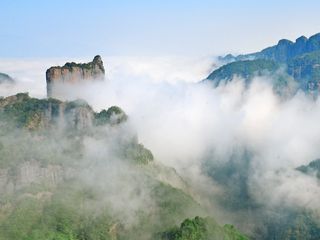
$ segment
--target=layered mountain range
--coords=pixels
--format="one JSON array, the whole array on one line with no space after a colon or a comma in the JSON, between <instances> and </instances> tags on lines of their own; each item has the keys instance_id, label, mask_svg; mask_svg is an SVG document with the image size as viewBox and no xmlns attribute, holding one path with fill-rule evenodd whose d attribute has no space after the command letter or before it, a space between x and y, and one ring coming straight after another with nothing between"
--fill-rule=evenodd
<instances>
[{"instance_id":1,"label":"layered mountain range","mask_svg":"<svg viewBox=\"0 0 320 240\"><path fill-rule=\"evenodd\" d=\"M216 87L222 82L230 81L234 76L238 76L242 78L248 83L256 76L259 76L271 74L278 74L278 81L274 83L286 87L287 87L291 84L287 83L293 80L296 84L296 91L300 89L305 92L318 94L320 87L320 32L308 38L304 36L297 38L295 42L285 39L280 40L277 45L266 48L259 52L237 56L229 55L218 58L225 64L211 73L207 78L210 82L213 82Z\"/></svg>"}]
</instances>

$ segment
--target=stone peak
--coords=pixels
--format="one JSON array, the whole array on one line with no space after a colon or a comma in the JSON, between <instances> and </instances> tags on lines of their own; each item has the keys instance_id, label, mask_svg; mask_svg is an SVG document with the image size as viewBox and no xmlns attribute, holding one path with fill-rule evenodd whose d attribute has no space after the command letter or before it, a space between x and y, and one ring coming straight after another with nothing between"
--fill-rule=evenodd
<instances>
[{"instance_id":1,"label":"stone peak","mask_svg":"<svg viewBox=\"0 0 320 240\"><path fill-rule=\"evenodd\" d=\"M305 42L309 39L305 36L301 36L295 40L297 41L295 42Z\"/></svg>"},{"instance_id":2,"label":"stone peak","mask_svg":"<svg viewBox=\"0 0 320 240\"><path fill-rule=\"evenodd\" d=\"M62 92L61 87L62 84L78 84L87 81L100 80L104 80L105 76L105 71L102 60L100 55L96 55L91 62L86 63L82 63L68 62L63 66L50 67L46 72L47 92L48 97L63 97L58 94L59 91Z\"/></svg>"},{"instance_id":3,"label":"stone peak","mask_svg":"<svg viewBox=\"0 0 320 240\"><path fill-rule=\"evenodd\" d=\"M100 55L96 55L93 60L93 62L102 62L102 59Z\"/></svg>"},{"instance_id":4,"label":"stone peak","mask_svg":"<svg viewBox=\"0 0 320 240\"><path fill-rule=\"evenodd\" d=\"M293 43L293 42L287 39L281 39L280 41L279 39L278 45L292 45Z\"/></svg>"}]
</instances>

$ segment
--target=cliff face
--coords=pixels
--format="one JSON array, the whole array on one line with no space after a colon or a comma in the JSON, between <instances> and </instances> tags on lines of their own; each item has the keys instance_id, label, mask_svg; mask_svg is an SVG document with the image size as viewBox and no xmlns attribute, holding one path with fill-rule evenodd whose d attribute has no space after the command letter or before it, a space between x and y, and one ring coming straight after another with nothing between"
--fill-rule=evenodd
<instances>
[{"instance_id":1,"label":"cliff face","mask_svg":"<svg viewBox=\"0 0 320 240\"><path fill-rule=\"evenodd\" d=\"M47 92L47 97L56 97L56 92L55 85L64 84L73 84L80 83L84 81L103 80L105 76L105 71L101 57L98 55L94 57L93 62L85 63L73 63L75 62L67 63L63 67L58 66L49 68L46 72Z\"/></svg>"},{"instance_id":2,"label":"cliff face","mask_svg":"<svg viewBox=\"0 0 320 240\"><path fill-rule=\"evenodd\" d=\"M44 184L47 186L55 187L59 183L66 179L72 178L74 176L74 172L72 169L64 168L60 165L53 165L41 166L39 162L30 160L32 161L27 161L16 166L15 171L9 168L0 168L0 193L5 194L12 193L25 187L27 187L33 184Z\"/></svg>"}]
</instances>

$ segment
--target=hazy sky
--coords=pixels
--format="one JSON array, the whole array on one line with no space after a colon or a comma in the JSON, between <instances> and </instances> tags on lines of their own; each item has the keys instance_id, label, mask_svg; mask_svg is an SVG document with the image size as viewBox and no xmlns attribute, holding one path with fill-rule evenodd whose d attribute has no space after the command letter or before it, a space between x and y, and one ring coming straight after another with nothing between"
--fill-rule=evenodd
<instances>
[{"instance_id":1,"label":"hazy sky","mask_svg":"<svg viewBox=\"0 0 320 240\"><path fill-rule=\"evenodd\" d=\"M121 56L136 55L157 55L202 55L221 54L231 52L241 53L255 51L275 43L281 38L288 38L293 40L301 35L309 36L320 31L320 23L319 16L320 0L200 0L161 0L157 1L147 0L92 0L88 1L80 0L57 0L53 1L33 0L1 0L0 29L0 58L10 57L14 58L21 57L33 58L38 57L65 57L92 56L96 54Z\"/></svg>"}]
</instances>

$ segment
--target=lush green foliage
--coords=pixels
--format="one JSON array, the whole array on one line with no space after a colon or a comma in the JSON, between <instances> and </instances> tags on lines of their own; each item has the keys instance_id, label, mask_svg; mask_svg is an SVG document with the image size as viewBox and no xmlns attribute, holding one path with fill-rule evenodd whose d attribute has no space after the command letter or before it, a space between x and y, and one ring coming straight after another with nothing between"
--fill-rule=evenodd
<instances>
[{"instance_id":1,"label":"lush green foliage","mask_svg":"<svg viewBox=\"0 0 320 240\"><path fill-rule=\"evenodd\" d=\"M95 114L95 123L96 125L113 124L119 124L127 120L128 117L127 116L122 109L116 106L112 106L107 111L105 110L100 111L102 112L96 113Z\"/></svg>"},{"instance_id":2,"label":"lush green foliage","mask_svg":"<svg viewBox=\"0 0 320 240\"><path fill-rule=\"evenodd\" d=\"M187 210L191 209L196 212L199 208L193 200L182 192L167 185L155 182L150 178L151 183L150 187L155 186L151 198L156 201L153 211L149 209L141 209L137 214L134 221L124 228L119 218L113 212L107 201L103 201L104 196L108 193L100 192L99 188L93 188L85 184L79 184L78 180L66 181L57 188L52 190L45 196L43 191L30 193L19 196L19 201L10 200L10 206L6 214L4 209L0 207L0 215L5 214L4 218L0 218L0 240L11 239L34 240L48 239L51 240L60 239L67 240L82 240L133 239L131 240L151 239L151 235L174 224L180 219L187 217ZM130 201L128 198L122 201Z\"/></svg>"},{"instance_id":3,"label":"lush green foliage","mask_svg":"<svg viewBox=\"0 0 320 240\"><path fill-rule=\"evenodd\" d=\"M38 99L29 97L27 93L20 93L11 97L13 101L10 101L10 97L0 100L0 106L3 105L0 109L0 120L5 120L8 122L13 123L18 127L25 127L35 129L39 128L42 120L50 108L52 116L57 116L59 112L59 107L61 103L59 100L53 99Z\"/></svg>"},{"instance_id":4,"label":"lush green foliage","mask_svg":"<svg viewBox=\"0 0 320 240\"><path fill-rule=\"evenodd\" d=\"M47 199L36 198L35 196L22 197L18 202L14 203L10 215L0 223L0 239L12 239L35 240L47 239L52 240L58 239L65 240L83 240L96 239L103 240L110 239L109 229L112 223L111 218L104 209L101 214L97 215L89 209L88 201L94 199L96 194L91 189L85 188L79 188L77 185L66 183L67 184L57 189L52 197Z\"/></svg>"},{"instance_id":5,"label":"lush green foliage","mask_svg":"<svg viewBox=\"0 0 320 240\"><path fill-rule=\"evenodd\" d=\"M293 76L293 77L299 81L302 89L308 91L318 90L320 81L320 51L314 51L316 52L307 53L299 56L291 60L288 64L288 73Z\"/></svg>"},{"instance_id":6,"label":"lush green foliage","mask_svg":"<svg viewBox=\"0 0 320 240\"><path fill-rule=\"evenodd\" d=\"M208 77L208 79L215 80L216 87L217 86L218 86L221 80L231 81L234 76L238 76L243 78L245 79L249 82L254 76L259 76L261 75L275 72L279 67L279 66L276 62L268 60L259 59L257 60L253 60L239 61L235 62L225 65L218 69L212 72Z\"/></svg>"},{"instance_id":7,"label":"lush green foliage","mask_svg":"<svg viewBox=\"0 0 320 240\"><path fill-rule=\"evenodd\" d=\"M283 63L287 63L298 56L308 53L320 50L320 33L317 33L309 38L309 39L304 36L297 38L295 42L285 39L281 39L278 44L270 47L268 47L259 52L249 54L241 55L235 57L230 54L225 57L219 59L226 61L236 61L252 59L267 59Z\"/></svg>"},{"instance_id":8,"label":"lush green foliage","mask_svg":"<svg viewBox=\"0 0 320 240\"><path fill-rule=\"evenodd\" d=\"M250 161L252 156L249 151L237 151L229 157L231 158L226 161L226 160L207 161L203 168L207 173L213 180L221 185L225 189L225 193L217 200L222 203L225 208L230 208L231 210L253 208L255 207L255 203L253 201L250 196L248 184L248 179L250 168Z\"/></svg>"},{"instance_id":9,"label":"lush green foliage","mask_svg":"<svg viewBox=\"0 0 320 240\"><path fill-rule=\"evenodd\" d=\"M56 68L67 69L71 71L76 67L77 68L85 69L89 70L93 70L94 68L94 64L96 64L99 59L101 59L102 58L98 55L96 56L95 56L92 62L87 63L83 63L67 62L64 66L60 67L54 67Z\"/></svg>"},{"instance_id":10,"label":"lush green foliage","mask_svg":"<svg viewBox=\"0 0 320 240\"><path fill-rule=\"evenodd\" d=\"M182 222L179 228L177 227L165 232L158 234L157 237L162 240L212 240L216 239L233 240L247 240L248 238L239 232L231 225L225 225L224 227L220 227L214 220L209 218L204 218L196 217L193 219L187 219Z\"/></svg>"},{"instance_id":11,"label":"lush green foliage","mask_svg":"<svg viewBox=\"0 0 320 240\"><path fill-rule=\"evenodd\" d=\"M303 212L296 215L291 219L289 221L288 228L284 228L282 229L282 233L279 233L279 236L286 240L305 240L303 239L315 240L320 239L320 227L319 223L315 222L310 213L304 212Z\"/></svg>"},{"instance_id":12,"label":"lush green foliage","mask_svg":"<svg viewBox=\"0 0 320 240\"><path fill-rule=\"evenodd\" d=\"M308 39L302 36L294 42L283 39L276 45L265 49L260 52L244 55L240 55L236 57L229 55L220 59L227 63L227 64L212 72L207 79L212 80L217 87L221 80L231 80L234 75L238 75L245 79L247 84L254 75L265 75L264 70L268 70L269 73L275 73L277 64L281 64L286 69L286 73L295 79L297 87L304 91L318 94L320 87L320 32ZM286 82L288 82L288 76L276 74L273 78L280 78L272 83L275 87L276 92L282 94L283 90L292 86ZM270 61L274 64L273 66Z\"/></svg>"},{"instance_id":13,"label":"lush green foliage","mask_svg":"<svg viewBox=\"0 0 320 240\"><path fill-rule=\"evenodd\" d=\"M31 98L26 94L19 94L14 96L0 100L1 119L0 124L0 173L5 183L4 188L0 188L0 240L14 239L29 240L128 240L150 240L157 232L162 232L187 218L205 214L204 209L187 193L159 180L155 163L150 167L153 156L150 150L139 144L136 136L125 130L126 124L118 125L128 118L120 108L114 106L105 111L94 114L90 106L84 101L64 102L53 99L42 100ZM66 115L79 109L92 113L96 123L85 131L69 128L64 129L54 128L56 117L69 117ZM34 128L29 127L34 121L34 115L52 121L42 129L33 123ZM218 236L223 232L224 236L235 236L232 229L222 228L213 223L217 229L212 236ZM195 237L203 236L197 225ZM182 228L188 228L193 224L186 222ZM86 149L86 140L94 150Z\"/></svg>"},{"instance_id":14,"label":"lush green foliage","mask_svg":"<svg viewBox=\"0 0 320 240\"><path fill-rule=\"evenodd\" d=\"M127 120L127 116L122 109L116 106L110 107L107 111L103 110L99 113L94 113L92 109L88 104L88 103L82 100L77 100L69 102L62 102L58 100L50 98L48 99L38 99L29 97L27 93L19 93L18 95L0 99L0 120L8 122L12 124L16 127L25 127L31 130L36 130L47 127L43 125L56 125L59 120L59 117L63 116L64 117L73 111L81 108L92 114L94 119L93 124L97 125L114 124L119 124Z\"/></svg>"}]
</instances>

